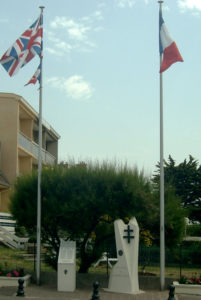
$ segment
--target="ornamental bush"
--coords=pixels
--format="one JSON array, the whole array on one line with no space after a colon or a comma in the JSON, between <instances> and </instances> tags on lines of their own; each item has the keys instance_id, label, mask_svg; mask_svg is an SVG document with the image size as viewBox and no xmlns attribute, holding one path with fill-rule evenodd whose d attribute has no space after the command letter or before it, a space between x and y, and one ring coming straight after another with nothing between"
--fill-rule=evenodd
<instances>
[{"instance_id":1,"label":"ornamental bush","mask_svg":"<svg viewBox=\"0 0 201 300\"><path fill-rule=\"evenodd\" d=\"M200 277L193 276L189 278L185 276L182 276L179 281L180 284L192 284L201 285L201 274Z\"/></svg>"},{"instance_id":2,"label":"ornamental bush","mask_svg":"<svg viewBox=\"0 0 201 300\"><path fill-rule=\"evenodd\" d=\"M46 248L46 259L56 270L60 243L60 238L74 240L76 241L78 256L80 263L79 268L79 272L87 272L88 268L106 251L112 240L114 243L114 230L113 222L117 219L122 219L128 222L131 217L135 216L141 230L145 233L150 232L149 239L153 236L153 242L159 234L159 229L158 224L159 216L158 201L154 201L155 195L152 190L152 186L149 178L135 168L129 168L128 166L105 162L98 163L64 164L57 166L43 168L41 180L41 201L42 205L41 224L41 233L42 241ZM11 211L19 226L24 226L31 237L36 233L37 193L37 173L36 171L31 174L18 177L15 184L11 199ZM177 224L181 224L180 220L182 216L177 214L177 201L172 201L171 208L172 210L171 217L167 218L168 232L174 232L174 237L171 241L172 245L177 239L180 228Z\"/></svg>"},{"instance_id":3,"label":"ornamental bush","mask_svg":"<svg viewBox=\"0 0 201 300\"><path fill-rule=\"evenodd\" d=\"M18 268L10 270L7 270L0 267L0 276L13 277L23 277L24 275L24 269L22 268Z\"/></svg>"}]
</instances>

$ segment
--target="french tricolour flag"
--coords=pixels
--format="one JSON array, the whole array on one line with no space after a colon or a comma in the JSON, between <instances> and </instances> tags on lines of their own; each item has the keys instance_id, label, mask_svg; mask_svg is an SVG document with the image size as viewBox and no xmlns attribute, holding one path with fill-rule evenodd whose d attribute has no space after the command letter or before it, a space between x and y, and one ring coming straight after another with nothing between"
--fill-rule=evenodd
<instances>
[{"instance_id":1,"label":"french tricolour flag","mask_svg":"<svg viewBox=\"0 0 201 300\"><path fill-rule=\"evenodd\" d=\"M159 20L159 46L160 54L163 54L163 57L162 62L160 68L160 73L161 73L168 69L173 63L178 62L178 61L183 62L183 58L182 58L180 53L178 49L176 44L170 35L162 17L162 13L160 11Z\"/></svg>"}]
</instances>

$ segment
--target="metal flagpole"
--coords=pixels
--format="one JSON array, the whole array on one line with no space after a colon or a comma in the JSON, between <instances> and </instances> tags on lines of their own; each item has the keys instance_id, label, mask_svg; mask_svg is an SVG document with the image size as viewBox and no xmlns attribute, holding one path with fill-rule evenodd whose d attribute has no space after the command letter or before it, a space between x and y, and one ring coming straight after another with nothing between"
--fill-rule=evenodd
<instances>
[{"instance_id":1,"label":"metal flagpole","mask_svg":"<svg viewBox=\"0 0 201 300\"><path fill-rule=\"evenodd\" d=\"M165 286L165 233L164 212L164 207L165 209L164 200L164 163L163 134L163 75L164 74L160 73L160 284L161 290L164 290ZM163 0L158 0L158 1L160 8L160 12L162 15L162 6ZM160 54L160 65L161 67L162 59L162 54Z\"/></svg>"},{"instance_id":2,"label":"metal flagpole","mask_svg":"<svg viewBox=\"0 0 201 300\"><path fill-rule=\"evenodd\" d=\"M41 65L40 83L39 92L39 138L38 159L38 176L37 197L37 239L36 260L36 279L38 286L40 283L40 279L41 259L41 176L42 156L42 106L42 62L43 58L42 47L41 49L40 63ZM43 17L43 11L44 7L40 5L41 13L41 17Z\"/></svg>"}]
</instances>

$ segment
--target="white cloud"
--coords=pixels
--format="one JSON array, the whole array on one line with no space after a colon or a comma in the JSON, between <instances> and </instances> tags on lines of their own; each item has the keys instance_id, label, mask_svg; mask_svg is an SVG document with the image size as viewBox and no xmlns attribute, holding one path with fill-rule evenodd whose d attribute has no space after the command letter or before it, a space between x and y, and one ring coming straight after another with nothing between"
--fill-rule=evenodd
<instances>
[{"instance_id":1,"label":"white cloud","mask_svg":"<svg viewBox=\"0 0 201 300\"><path fill-rule=\"evenodd\" d=\"M66 42L64 38L63 39L57 36L56 33L57 32L50 31L46 31L47 37L47 38L50 43L45 49L46 50L51 54L53 54L57 56L62 56L66 53L69 53L73 48L71 44L67 42ZM50 44L51 46L51 47L49 46Z\"/></svg>"},{"instance_id":2,"label":"white cloud","mask_svg":"<svg viewBox=\"0 0 201 300\"><path fill-rule=\"evenodd\" d=\"M200 10L201 12L201 0L178 0L178 4L181 9L184 10L188 9L193 10Z\"/></svg>"},{"instance_id":3,"label":"white cloud","mask_svg":"<svg viewBox=\"0 0 201 300\"><path fill-rule=\"evenodd\" d=\"M69 38L76 40L82 41L87 39L87 35L86 37L87 32L91 30L91 28L83 23L74 21L73 19L69 19L65 17L58 17L58 16L51 22L50 26L54 29L62 29L66 30L67 34L68 34Z\"/></svg>"},{"instance_id":4,"label":"white cloud","mask_svg":"<svg viewBox=\"0 0 201 300\"><path fill-rule=\"evenodd\" d=\"M51 54L54 55L58 56L62 56L63 54L64 53L60 52L57 50L53 48L46 47L45 50L46 51Z\"/></svg>"},{"instance_id":5,"label":"white cloud","mask_svg":"<svg viewBox=\"0 0 201 300\"><path fill-rule=\"evenodd\" d=\"M104 19L102 13L102 11L98 10L94 12L93 15L95 19L99 20L103 20Z\"/></svg>"},{"instance_id":6,"label":"white cloud","mask_svg":"<svg viewBox=\"0 0 201 300\"><path fill-rule=\"evenodd\" d=\"M94 91L90 83L84 80L82 76L76 75L74 75L66 79L65 78L53 77L47 80L47 83L50 83L52 87L59 89L65 92L67 96L67 97L71 98L75 100L87 100L91 98L93 94Z\"/></svg>"},{"instance_id":7,"label":"white cloud","mask_svg":"<svg viewBox=\"0 0 201 300\"><path fill-rule=\"evenodd\" d=\"M140 2L142 2L142 0L114 0L115 1L115 5L120 8L127 8L125 7L133 8L135 5L137 1ZM152 1L154 0L143 0L145 4L146 5L147 5Z\"/></svg>"},{"instance_id":8,"label":"white cloud","mask_svg":"<svg viewBox=\"0 0 201 300\"><path fill-rule=\"evenodd\" d=\"M115 0L115 5L116 3L117 7L121 8L125 8L127 7L131 8L134 7L134 6L136 2L135 0Z\"/></svg>"},{"instance_id":9,"label":"white cloud","mask_svg":"<svg viewBox=\"0 0 201 300\"><path fill-rule=\"evenodd\" d=\"M92 48L96 47L96 46L90 37L92 33L100 31L101 26L99 25L103 18L102 12L100 9L95 11L89 15L76 20L65 16L56 16L50 24L51 31L46 31L48 41L52 43L50 48L47 44L47 52L57 54L58 56L65 55L73 50L89 52Z\"/></svg>"}]
</instances>

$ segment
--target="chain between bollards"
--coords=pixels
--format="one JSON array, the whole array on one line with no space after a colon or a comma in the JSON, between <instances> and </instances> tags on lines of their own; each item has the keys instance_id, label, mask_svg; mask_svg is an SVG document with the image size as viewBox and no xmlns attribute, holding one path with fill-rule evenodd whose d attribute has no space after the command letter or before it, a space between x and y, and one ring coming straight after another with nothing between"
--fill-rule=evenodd
<instances>
[{"instance_id":1,"label":"chain between bollards","mask_svg":"<svg viewBox=\"0 0 201 300\"><path fill-rule=\"evenodd\" d=\"M93 283L93 294L91 300L100 300L98 288L99 288L99 284L97 281Z\"/></svg>"},{"instance_id":2,"label":"chain between bollards","mask_svg":"<svg viewBox=\"0 0 201 300\"><path fill-rule=\"evenodd\" d=\"M175 300L174 295L175 291L175 287L173 284L169 286L169 291L170 289L169 294L168 300Z\"/></svg>"}]
</instances>

